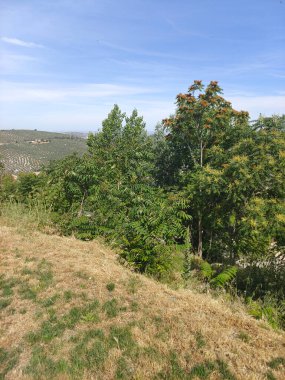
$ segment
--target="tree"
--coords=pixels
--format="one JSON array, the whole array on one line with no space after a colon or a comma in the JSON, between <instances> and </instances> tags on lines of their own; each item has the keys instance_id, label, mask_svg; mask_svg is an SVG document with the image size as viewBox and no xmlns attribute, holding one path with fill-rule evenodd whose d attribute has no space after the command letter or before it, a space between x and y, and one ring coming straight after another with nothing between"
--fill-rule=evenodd
<instances>
[{"instance_id":1,"label":"tree","mask_svg":"<svg viewBox=\"0 0 285 380\"><path fill-rule=\"evenodd\" d=\"M196 244L198 256L202 257L203 251L203 225L209 210L207 190L202 183L209 180L213 184L218 181L219 173L214 171L212 165L214 161L218 170L223 161L225 153L240 139L241 135L247 134L248 113L235 111L229 102L220 96L221 90L217 82L212 81L205 89L201 81L196 80L189 88L188 93L177 95L177 107L175 115L163 121L164 126L169 133L167 137L175 164L171 167L170 176L173 184L188 189L191 194L193 223L197 224L197 240Z\"/></svg>"},{"instance_id":2,"label":"tree","mask_svg":"<svg viewBox=\"0 0 285 380\"><path fill-rule=\"evenodd\" d=\"M0 175L1 177L4 172L4 165L0 160Z\"/></svg>"}]
</instances>

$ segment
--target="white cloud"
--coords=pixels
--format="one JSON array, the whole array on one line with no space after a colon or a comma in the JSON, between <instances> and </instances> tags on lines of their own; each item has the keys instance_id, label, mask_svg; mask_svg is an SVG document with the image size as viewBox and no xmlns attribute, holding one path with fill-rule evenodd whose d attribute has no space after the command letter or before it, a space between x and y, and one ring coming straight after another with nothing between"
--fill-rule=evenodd
<instances>
[{"instance_id":1,"label":"white cloud","mask_svg":"<svg viewBox=\"0 0 285 380\"><path fill-rule=\"evenodd\" d=\"M2 36L1 38L0 36L1 41L5 42L6 43L23 47L32 48L42 48L43 46L43 45L32 42L25 41L17 38L13 38Z\"/></svg>"},{"instance_id":2,"label":"white cloud","mask_svg":"<svg viewBox=\"0 0 285 380\"><path fill-rule=\"evenodd\" d=\"M43 102L48 101L64 101L72 99L77 99L80 101L91 98L114 97L130 96L157 92L153 89L149 88L121 85L114 85L105 83L101 84L97 83L81 83L77 84L53 85L25 83L5 82L1 83L0 101L5 102L32 102L39 101Z\"/></svg>"},{"instance_id":3,"label":"white cloud","mask_svg":"<svg viewBox=\"0 0 285 380\"><path fill-rule=\"evenodd\" d=\"M155 88L150 88L135 86L103 84L90 83L88 84L66 84L60 87L59 85L14 83L8 82L2 82L0 85L0 100L2 103L0 115L1 123L6 128L36 128L46 130L96 130L101 126L101 122L105 119L115 103L117 103L123 112L131 113L134 108L137 108L139 114L143 116L149 130L153 130L157 122L168 116L174 109L173 101L160 101L157 99L158 95Z\"/></svg>"}]
</instances>

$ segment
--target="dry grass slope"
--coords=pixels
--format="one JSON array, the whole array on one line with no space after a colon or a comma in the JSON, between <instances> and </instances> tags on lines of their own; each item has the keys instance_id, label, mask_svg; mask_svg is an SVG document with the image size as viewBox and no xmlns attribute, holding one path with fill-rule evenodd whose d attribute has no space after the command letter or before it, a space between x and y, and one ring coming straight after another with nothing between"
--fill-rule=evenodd
<instances>
[{"instance_id":1,"label":"dry grass slope","mask_svg":"<svg viewBox=\"0 0 285 380\"><path fill-rule=\"evenodd\" d=\"M99 242L82 242L78 240L8 227L0 219L0 258L1 262L0 293L0 378L11 379L203 379L285 379L285 338L284 333L274 331L262 322L258 322L247 316L241 310L234 312L230 304L185 290L176 291L143 276L137 275L118 264L114 253Z\"/></svg>"}]
</instances>

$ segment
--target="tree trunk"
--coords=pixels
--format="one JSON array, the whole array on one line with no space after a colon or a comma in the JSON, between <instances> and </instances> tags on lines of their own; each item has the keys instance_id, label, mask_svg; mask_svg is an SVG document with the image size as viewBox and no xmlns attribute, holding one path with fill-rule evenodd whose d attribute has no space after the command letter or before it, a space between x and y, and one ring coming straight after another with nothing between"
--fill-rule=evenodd
<instances>
[{"instance_id":1,"label":"tree trunk","mask_svg":"<svg viewBox=\"0 0 285 380\"><path fill-rule=\"evenodd\" d=\"M198 252L197 252L199 257L202 258L203 249L202 244L202 235L203 231L202 230L202 219L201 214L199 214L198 219Z\"/></svg>"},{"instance_id":2,"label":"tree trunk","mask_svg":"<svg viewBox=\"0 0 285 380\"><path fill-rule=\"evenodd\" d=\"M203 238L202 236L203 232L202 227L202 218L201 211L199 211L198 216L198 252L197 252L199 257L202 258L203 250L203 246L202 242ZM201 138L200 145L200 167L203 168L203 142ZM199 187L200 199L202 195L201 186Z\"/></svg>"},{"instance_id":3,"label":"tree trunk","mask_svg":"<svg viewBox=\"0 0 285 380\"><path fill-rule=\"evenodd\" d=\"M80 207L81 208L79 208L77 216L80 217L83 215L83 208L85 199L87 195L87 193L85 189L81 202Z\"/></svg>"}]
</instances>

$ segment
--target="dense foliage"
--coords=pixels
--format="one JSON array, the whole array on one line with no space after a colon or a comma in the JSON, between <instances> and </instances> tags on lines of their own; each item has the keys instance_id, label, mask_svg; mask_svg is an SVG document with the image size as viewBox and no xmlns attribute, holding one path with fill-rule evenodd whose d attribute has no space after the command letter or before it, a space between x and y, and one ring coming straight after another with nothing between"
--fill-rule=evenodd
<instances>
[{"instance_id":1,"label":"dense foliage","mask_svg":"<svg viewBox=\"0 0 285 380\"><path fill-rule=\"evenodd\" d=\"M162 277L176 271L186 274L191 270L191 255L198 256L203 264L200 269L210 283L219 286L237 275L237 283L240 290L250 296L264 297L270 292L283 302L285 298L284 283L285 210L285 116L260 117L257 121L249 122L248 112L237 112L221 95L221 89L216 82L212 82L205 88L201 81L195 81L189 88L187 94L178 94L176 113L157 126L155 134L150 137L146 132L144 122L135 109L129 117L115 105L102 125L101 131L89 135L87 140L88 152L81 157L73 155L52 163L43 170L39 176L32 174L20 175L16 182L9 175L1 174L0 201L14 200L25 203L40 201L51 210L55 222L64 234L73 234L82 239L91 239L97 236L103 236L111 242L119 246L121 257L139 271ZM221 265L217 271L212 270L211 264ZM274 281L267 281L270 273L274 273Z\"/></svg>"}]
</instances>

